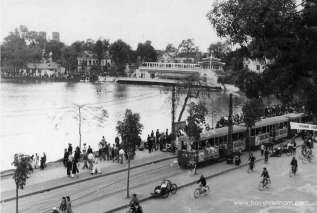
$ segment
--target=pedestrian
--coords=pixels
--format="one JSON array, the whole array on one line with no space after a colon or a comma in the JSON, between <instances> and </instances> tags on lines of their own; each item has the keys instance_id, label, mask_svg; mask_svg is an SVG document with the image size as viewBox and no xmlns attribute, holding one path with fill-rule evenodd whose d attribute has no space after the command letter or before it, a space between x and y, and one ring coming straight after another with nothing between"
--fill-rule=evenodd
<instances>
[{"instance_id":1,"label":"pedestrian","mask_svg":"<svg viewBox=\"0 0 317 213\"><path fill-rule=\"evenodd\" d=\"M83 144L82 152L83 154L88 152L87 151L86 143Z\"/></svg>"},{"instance_id":2,"label":"pedestrian","mask_svg":"<svg viewBox=\"0 0 317 213\"><path fill-rule=\"evenodd\" d=\"M93 167L93 163L95 158L94 157L93 153L89 153L88 156L88 165L89 163L88 169L90 169L90 171Z\"/></svg>"},{"instance_id":3,"label":"pedestrian","mask_svg":"<svg viewBox=\"0 0 317 213\"><path fill-rule=\"evenodd\" d=\"M91 147L90 146L89 144L87 151L88 156L90 153L93 153L93 151Z\"/></svg>"},{"instance_id":4,"label":"pedestrian","mask_svg":"<svg viewBox=\"0 0 317 213\"><path fill-rule=\"evenodd\" d=\"M261 156L265 155L264 154L265 146L263 142L261 144Z\"/></svg>"},{"instance_id":5,"label":"pedestrian","mask_svg":"<svg viewBox=\"0 0 317 213\"><path fill-rule=\"evenodd\" d=\"M78 163L80 160L80 156L81 152L79 147L77 146L75 150L74 157L76 163Z\"/></svg>"},{"instance_id":6,"label":"pedestrian","mask_svg":"<svg viewBox=\"0 0 317 213\"><path fill-rule=\"evenodd\" d=\"M43 170L46 166L46 156L44 152L43 151L43 156L41 157L40 168Z\"/></svg>"},{"instance_id":7,"label":"pedestrian","mask_svg":"<svg viewBox=\"0 0 317 213\"><path fill-rule=\"evenodd\" d=\"M98 145L98 156L101 161L102 157L103 153L102 155L103 149L103 144L102 140L101 140Z\"/></svg>"},{"instance_id":8,"label":"pedestrian","mask_svg":"<svg viewBox=\"0 0 317 213\"><path fill-rule=\"evenodd\" d=\"M109 157L109 144L106 142L104 150L105 154L105 159L107 160L111 159Z\"/></svg>"},{"instance_id":9,"label":"pedestrian","mask_svg":"<svg viewBox=\"0 0 317 213\"><path fill-rule=\"evenodd\" d=\"M69 196L66 196L66 207L67 211L65 212L69 213L73 213L71 203L71 201Z\"/></svg>"},{"instance_id":10,"label":"pedestrian","mask_svg":"<svg viewBox=\"0 0 317 213\"><path fill-rule=\"evenodd\" d=\"M60 213L67 213L67 212L66 197L62 197L62 199L59 207Z\"/></svg>"},{"instance_id":11,"label":"pedestrian","mask_svg":"<svg viewBox=\"0 0 317 213\"><path fill-rule=\"evenodd\" d=\"M93 167L91 171L91 175L97 174L101 174L101 170L99 164L99 160L96 158L94 162L94 163Z\"/></svg>"},{"instance_id":12,"label":"pedestrian","mask_svg":"<svg viewBox=\"0 0 317 213\"><path fill-rule=\"evenodd\" d=\"M114 163L115 160L115 146L114 143L111 149L111 156Z\"/></svg>"},{"instance_id":13,"label":"pedestrian","mask_svg":"<svg viewBox=\"0 0 317 213\"><path fill-rule=\"evenodd\" d=\"M123 149L121 148L119 151L120 164L123 164L124 153L125 153Z\"/></svg>"},{"instance_id":14,"label":"pedestrian","mask_svg":"<svg viewBox=\"0 0 317 213\"><path fill-rule=\"evenodd\" d=\"M268 161L269 155L269 151L267 147L264 152L265 162L266 164Z\"/></svg>"},{"instance_id":15,"label":"pedestrian","mask_svg":"<svg viewBox=\"0 0 317 213\"><path fill-rule=\"evenodd\" d=\"M152 129L151 133L151 137L154 138L154 131Z\"/></svg>"},{"instance_id":16,"label":"pedestrian","mask_svg":"<svg viewBox=\"0 0 317 213\"><path fill-rule=\"evenodd\" d=\"M160 135L158 128L156 131L156 133L155 137L156 135L155 140L155 150L158 150L159 137Z\"/></svg>"},{"instance_id":17,"label":"pedestrian","mask_svg":"<svg viewBox=\"0 0 317 213\"><path fill-rule=\"evenodd\" d=\"M72 144L70 142L68 145L68 153L72 153L73 149Z\"/></svg>"},{"instance_id":18,"label":"pedestrian","mask_svg":"<svg viewBox=\"0 0 317 213\"><path fill-rule=\"evenodd\" d=\"M64 151L64 153L63 164L66 169L67 167L67 165L68 157L69 154L66 148Z\"/></svg>"},{"instance_id":19,"label":"pedestrian","mask_svg":"<svg viewBox=\"0 0 317 213\"><path fill-rule=\"evenodd\" d=\"M78 175L79 172L77 164L75 157L74 157L71 163L72 163L72 173L71 177L73 178L75 175L78 179L79 176Z\"/></svg>"},{"instance_id":20,"label":"pedestrian","mask_svg":"<svg viewBox=\"0 0 317 213\"><path fill-rule=\"evenodd\" d=\"M35 170L38 166L39 164L39 156L36 152L35 154L35 168L34 166Z\"/></svg>"},{"instance_id":21,"label":"pedestrian","mask_svg":"<svg viewBox=\"0 0 317 213\"><path fill-rule=\"evenodd\" d=\"M295 140L294 138L293 145L293 155L296 155L296 151L297 145Z\"/></svg>"},{"instance_id":22,"label":"pedestrian","mask_svg":"<svg viewBox=\"0 0 317 213\"><path fill-rule=\"evenodd\" d=\"M84 142L83 155L83 168L82 166L83 169L87 168L88 170L88 163L87 165L88 160L88 156L86 148L86 144Z\"/></svg>"},{"instance_id":23,"label":"pedestrian","mask_svg":"<svg viewBox=\"0 0 317 213\"><path fill-rule=\"evenodd\" d=\"M72 170L72 166L73 158L72 153L69 153L68 157L67 166L67 176L70 177L71 175Z\"/></svg>"}]
</instances>

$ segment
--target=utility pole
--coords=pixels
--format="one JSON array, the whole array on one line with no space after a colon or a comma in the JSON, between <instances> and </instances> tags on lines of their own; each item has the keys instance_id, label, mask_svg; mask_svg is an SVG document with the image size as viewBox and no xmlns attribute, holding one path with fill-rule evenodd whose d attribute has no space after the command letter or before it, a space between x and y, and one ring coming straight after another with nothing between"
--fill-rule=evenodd
<instances>
[{"instance_id":1,"label":"utility pole","mask_svg":"<svg viewBox=\"0 0 317 213\"><path fill-rule=\"evenodd\" d=\"M175 109L176 93L176 89L174 84L172 87L172 107L171 111L172 115L171 132L173 139L175 135L175 124L174 126L175 120Z\"/></svg>"},{"instance_id":2,"label":"utility pole","mask_svg":"<svg viewBox=\"0 0 317 213\"><path fill-rule=\"evenodd\" d=\"M129 143L131 142L129 139L128 143L125 143L128 144L128 170L127 183L127 198L131 197L129 195L129 185L130 171L130 156L131 152L130 148L130 144Z\"/></svg>"},{"instance_id":3,"label":"utility pole","mask_svg":"<svg viewBox=\"0 0 317 213\"><path fill-rule=\"evenodd\" d=\"M232 95L230 92L229 101L229 112L228 123L229 121L228 130L228 142L227 140L228 148L228 152L231 154L233 151L232 133L233 132L232 117Z\"/></svg>"},{"instance_id":4,"label":"utility pole","mask_svg":"<svg viewBox=\"0 0 317 213\"><path fill-rule=\"evenodd\" d=\"M81 130L81 110L84 106L85 105L81 105L75 104L76 107L78 107L78 123L79 121L78 125L79 139L79 147L81 150L81 141L82 137Z\"/></svg>"}]
</instances>

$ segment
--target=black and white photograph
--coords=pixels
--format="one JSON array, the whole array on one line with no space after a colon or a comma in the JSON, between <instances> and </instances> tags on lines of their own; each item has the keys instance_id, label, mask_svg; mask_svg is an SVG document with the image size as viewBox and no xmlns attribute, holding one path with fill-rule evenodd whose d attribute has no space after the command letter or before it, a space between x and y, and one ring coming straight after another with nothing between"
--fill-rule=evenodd
<instances>
[{"instance_id":1,"label":"black and white photograph","mask_svg":"<svg viewBox=\"0 0 317 213\"><path fill-rule=\"evenodd\" d=\"M234 213L317 213L317 102L317 0L0 0L0 192L1 213Z\"/></svg>"}]
</instances>

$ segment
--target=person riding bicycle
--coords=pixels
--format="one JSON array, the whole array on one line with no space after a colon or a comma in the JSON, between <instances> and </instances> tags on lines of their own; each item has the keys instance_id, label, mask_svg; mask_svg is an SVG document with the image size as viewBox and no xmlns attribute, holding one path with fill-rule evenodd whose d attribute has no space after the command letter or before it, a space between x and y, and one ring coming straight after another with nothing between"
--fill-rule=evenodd
<instances>
[{"instance_id":1,"label":"person riding bicycle","mask_svg":"<svg viewBox=\"0 0 317 213\"><path fill-rule=\"evenodd\" d=\"M256 158L254 157L252 153L250 153L249 160L249 167L252 172L253 170Z\"/></svg>"},{"instance_id":2,"label":"person riding bicycle","mask_svg":"<svg viewBox=\"0 0 317 213\"><path fill-rule=\"evenodd\" d=\"M199 177L201 178L196 182L199 183L200 183L200 188L201 186L202 190L206 191L206 187L207 183L206 185L206 179L203 174Z\"/></svg>"},{"instance_id":3,"label":"person riding bicycle","mask_svg":"<svg viewBox=\"0 0 317 213\"><path fill-rule=\"evenodd\" d=\"M291 163L290 164L292 168L292 172L296 173L298 165L297 161L295 157L293 157Z\"/></svg>"},{"instance_id":4,"label":"person riding bicycle","mask_svg":"<svg viewBox=\"0 0 317 213\"><path fill-rule=\"evenodd\" d=\"M156 186L155 191L155 193L160 194L161 192L165 192L167 189L169 183L168 180L163 180L159 186Z\"/></svg>"},{"instance_id":5,"label":"person riding bicycle","mask_svg":"<svg viewBox=\"0 0 317 213\"><path fill-rule=\"evenodd\" d=\"M133 193L132 198L129 204L131 206L135 205L139 205L139 201L136 194L134 194Z\"/></svg>"},{"instance_id":6,"label":"person riding bicycle","mask_svg":"<svg viewBox=\"0 0 317 213\"><path fill-rule=\"evenodd\" d=\"M262 172L261 177L263 177L262 182L264 188L265 186L269 182L270 176L269 178L269 174L266 168L264 167Z\"/></svg>"},{"instance_id":7,"label":"person riding bicycle","mask_svg":"<svg viewBox=\"0 0 317 213\"><path fill-rule=\"evenodd\" d=\"M137 213L142 213L142 209L139 203L139 201L136 194L134 194L133 193L132 198L129 204L130 208L132 211L132 212Z\"/></svg>"}]
</instances>

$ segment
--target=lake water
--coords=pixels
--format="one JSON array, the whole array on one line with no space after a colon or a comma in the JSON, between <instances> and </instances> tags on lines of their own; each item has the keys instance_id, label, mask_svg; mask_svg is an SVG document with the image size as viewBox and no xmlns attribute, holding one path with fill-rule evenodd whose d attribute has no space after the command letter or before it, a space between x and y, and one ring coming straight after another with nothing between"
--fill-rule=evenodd
<instances>
[{"instance_id":1,"label":"lake water","mask_svg":"<svg viewBox=\"0 0 317 213\"><path fill-rule=\"evenodd\" d=\"M72 143L74 147L79 144L78 123L78 104L83 105L82 112L82 143L88 143L94 150L103 135L108 142L113 143L116 136L116 125L118 120L122 120L125 111L128 107L135 113L139 113L141 117L141 122L144 126L142 140L152 131L170 129L171 123L171 92L159 86L148 86L122 85L114 83L81 83L51 82L27 83L3 80L0 83L0 120L1 170L10 168L14 153L32 154L45 152L49 162L63 157L63 153L68 143ZM211 125L212 121L211 112L216 111L214 122L222 116L227 116L228 110L229 92L234 92L234 111L239 112L246 98L235 91L230 90L226 92L215 92L203 98L210 113L207 118L207 122ZM103 110L107 110L108 118L101 116ZM176 120L181 107L181 103L177 107ZM179 102L182 103L182 96ZM185 119L186 113L182 118Z\"/></svg>"}]
</instances>

